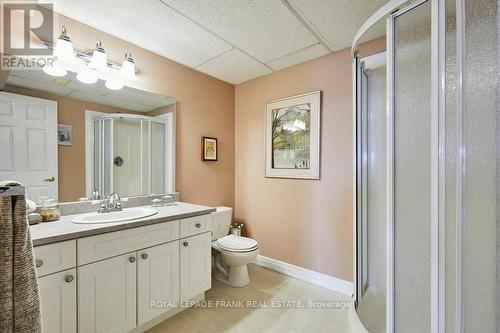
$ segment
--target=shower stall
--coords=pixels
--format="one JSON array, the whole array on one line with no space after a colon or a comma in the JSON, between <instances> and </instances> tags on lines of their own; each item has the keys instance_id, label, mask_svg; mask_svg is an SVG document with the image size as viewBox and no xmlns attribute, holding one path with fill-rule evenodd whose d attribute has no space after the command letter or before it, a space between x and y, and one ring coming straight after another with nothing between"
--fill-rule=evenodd
<instances>
[{"instance_id":1,"label":"shower stall","mask_svg":"<svg viewBox=\"0 0 500 333\"><path fill-rule=\"evenodd\" d=\"M173 177L168 176L173 169L172 144L169 140L171 128L168 121L164 121L153 117L123 114L109 114L93 118L93 189L97 189L103 196L116 191L121 196L129 196L144 195L154 193L159 194L173 191Z\"/></svg>"},{"instance_id":2,"label":"shower stall","mask_svg":"<svg viewBox=\"0 0 500 333\"><path fill-rule=\"evenodd\" d=\"M496 0L394 0L388 2L363 25L353 41L353 81L355 112L354 123L356 160L355 261L354 265L356 307L361 321L370 332L499 332L500 308L498 198L498 67L498 4ZM383 80L370 80L371 72L359 54L365 33L382 26L386 28L385 76ZM370 95L385 88L384 108L376 107ZM381 294L380 277L375 287L371 282L374 266L385 271ZM385 319L369 317L372 309L385 314ZM382 254L372 251L383 247Z\"/></svg>"}]
</instances>

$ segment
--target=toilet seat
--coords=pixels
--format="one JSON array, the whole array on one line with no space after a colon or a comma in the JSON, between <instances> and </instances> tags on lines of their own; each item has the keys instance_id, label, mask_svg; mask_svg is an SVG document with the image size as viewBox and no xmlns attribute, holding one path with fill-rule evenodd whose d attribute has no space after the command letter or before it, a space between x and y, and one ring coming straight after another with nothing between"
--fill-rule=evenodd
<instances>
[{"instance_id":1,"label":"toilet seat","mask_svg":"<svg viewBox=\"0 0 500 333\"><path fill-rule=\"evenodd\" d=\"M238 253L245 252L250 252L255 250L258 248L258 244L255 240L250 238L232 235L228 235L217 240L216 242L219 248L226 251Z\"/></svg>"}]
</instances>

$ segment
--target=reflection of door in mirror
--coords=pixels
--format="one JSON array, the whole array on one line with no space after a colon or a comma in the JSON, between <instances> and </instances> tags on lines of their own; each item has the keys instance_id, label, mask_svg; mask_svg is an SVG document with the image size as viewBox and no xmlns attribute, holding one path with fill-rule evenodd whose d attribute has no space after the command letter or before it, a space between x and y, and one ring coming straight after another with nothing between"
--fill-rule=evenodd
<instances>
[{"instance_id":1,"label":"reflection of door in mirror","mask_svg":"<svg viewBox=\"0 0 500 333\"><path fill-rule=\"evenodd\" d=\"M26 194L29 199L36 201L42 196L58 199L57 128L57 102L4 92L0 92L0 180L13 180L18 181L26 187Z\"/></svg>"}]
</instances>

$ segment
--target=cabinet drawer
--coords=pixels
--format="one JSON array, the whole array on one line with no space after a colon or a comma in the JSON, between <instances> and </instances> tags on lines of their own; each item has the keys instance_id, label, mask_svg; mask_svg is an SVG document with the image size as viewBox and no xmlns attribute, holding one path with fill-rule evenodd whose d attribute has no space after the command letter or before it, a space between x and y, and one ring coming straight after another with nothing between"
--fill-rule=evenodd
<instances>
[{"instance_id":1,"label":"cabinet drawer","mask_svg":"<svg viewBox=\"0 0 500 333\"><path fill-rule=\"evenodd\" d=\"M179 220L173 221L119 231L78 239L78 265L82 265L126 253L139 250L148 247L178 239L179 237Z\"/></svg>"},{"instance_id":2,"label":"cabinet drawer","mask_svg":"<svg viewBox=\"0 0 500 333\"><path fill-rule=\"evenodd\" d=\"M76 266L76 240L70 240L68 241L61 242L40 246L34 247L34 252L36 268L38 277L65 270Z\"/></svg>"},{"instance_id":3,"label":"cabinet drawer","mask_svg":"<svg viewBox=\"0 0 500 333\"><path fill-rule=\"evenodd\" d=\"M211 230L211 215L201 215L203 216L198 216L184 219L180 220L180 237L182 238L206 232Z\"/></svg>"}]
</instances>

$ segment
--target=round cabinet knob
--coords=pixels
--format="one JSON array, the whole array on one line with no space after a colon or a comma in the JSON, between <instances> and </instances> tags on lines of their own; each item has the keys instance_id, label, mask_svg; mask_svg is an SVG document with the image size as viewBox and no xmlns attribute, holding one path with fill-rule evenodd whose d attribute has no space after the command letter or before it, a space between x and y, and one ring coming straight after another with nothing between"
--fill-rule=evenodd
<instances>
[{"instance_id":1,"label":"round cabinet knob","mask_svg":"<svg viewBox=\"0 0 500 333\"><path fill-rule=\"evenodd\" d=\"M134 257L130 257L129 260L132 264L133 263L136 261L136 258Z\"/></svg>"},{"instance_id":2,"label":"round cabinet knob","mask_svg":"<svg viewBox=\"0 0 500 333\"><path fill-rule=\"evenodd\" d=\"M186 248L189 244L187 241L184 241L183 244Z\"/></svg>"},{"instance_id":3,"label":"round cabinet knob","mask_svg":"<svg viewBox=\"0 0 500 333\"><path fill-rule=\"evenodd\" d=\"M69 275L65 277L65 281L69 283L73 281L74 279L73 275Z\"/></svg>"},{"instance_id":4,"label":"round cabinet knob","mask_svg":"<svg viewBox=\"0 0 500 333\"><path fill-rule=\"evenodd\" d=\"M201 224L199 223L198 222L195 226L198 228L201 228Z\"/></svg>"},{"instance_id":5,"label":"round cabinet knob","mask_svg":"<svg viewBox=\"0 0 500 333\"><path fill-rule=\"evenodd\" d=\"M146 260L148 258L148 254L146 253L144 253L141 255L142 259Z\"/></svg>"},{"instance_id":6,"label":"round cabinet knob","mask_svg":"<svg viewBox=\"0 0 500 333\"><path fill-rule=\"evenodd\" d=\"M35 263L36 268L38 268L42 266L43 264L43 260L39 259L37 259L36 258Z\"/></svg>"}]
</instances>

